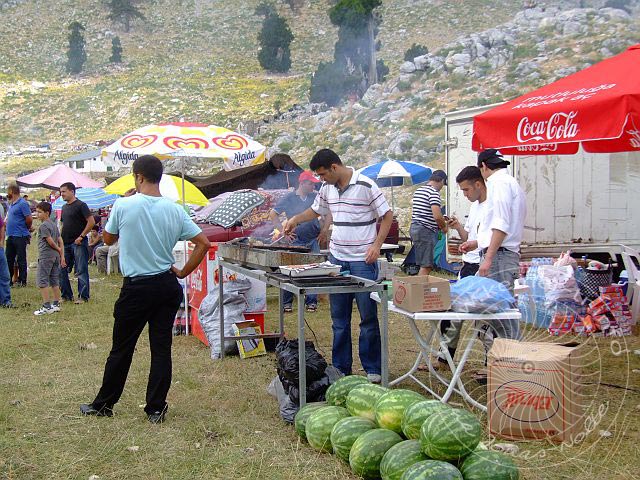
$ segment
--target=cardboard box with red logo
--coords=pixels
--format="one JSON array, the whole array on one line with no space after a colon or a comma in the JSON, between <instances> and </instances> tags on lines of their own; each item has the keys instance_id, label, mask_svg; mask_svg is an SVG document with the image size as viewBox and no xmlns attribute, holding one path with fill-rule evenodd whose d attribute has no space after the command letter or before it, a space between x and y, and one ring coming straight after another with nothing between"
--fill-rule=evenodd
<instances>
[{"instance_id":1,"label":"cardboard box with red logo","mask_svg":"<svg viewBox=\"0 0 640 480\"><path fill-rule=\"evenodd\" d=\"M558 443L572 440L583 429L584 411L581 405L581 357L578 343L556 344L518 341L498 338L494 342L488 357L488 394L487 401L489 429L492 435L511 440L528 440L547 439Z\"/></svg>"},{"instance_id":2,"label":"cardboard box with red logo","mask_svg":"<svg viewBox=\"0 0 640 480\"><path fill-rule=\"evenodd\" d=\"M415 312L445 311L450 309L451 305L450 285L449 280L433 276L394 276L392 281L393 287L393 299L394 305L406 311Z\"/></svg>"}]
</instances>

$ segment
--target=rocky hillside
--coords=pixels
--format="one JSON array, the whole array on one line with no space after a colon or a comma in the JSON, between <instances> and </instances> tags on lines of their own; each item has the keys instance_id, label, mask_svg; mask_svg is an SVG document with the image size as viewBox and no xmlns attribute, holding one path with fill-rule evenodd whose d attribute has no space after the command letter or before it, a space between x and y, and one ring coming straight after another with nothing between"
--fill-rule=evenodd
<instances>
[{"instance_id":1,"label":"rocky hillside","mask_svg":"<svg viewBox=\"0 0 640 480\"><path fill-rule=\"evenodd\" d=\"M109 21L101 0L0 0L0 103L0 152L32 145L51 144L50 154L0 156L0 169L12 175L51 162L99 140L111 139L149 122L184 120L208 122L236 128L239 122L250 123L268 119L258 138L276 150L288 151L303 164L318 147L335 147L348 162L359 165L385 158L410 159L437 165L442 161L442 114L451 110L508 99L613 54L638 41L639 23L634 0L630 1L632 14L619 10L600 8L605 1L547 1L545 7L523 9L522 0L466 0L460 3L437 0L384 0L379 38L382 45L380 55L392 70L386 82L372 87L361 101L329 110L307 103L310 77L319 62L331 58L336 34L326 15L333 0L309 0L295 13L282 2L275 0L281 14L288 19L295 37L292 47L293 67L287 75L271 75L261 70L256 59L258 31L261 19L253 14L259 0L153 0L145 10L147 22L135 22L130 33L124 33ZM64 73L67 27L73 19L84 23L88 59L84 73L76 77ZM121 37L125 63L119 67L108 64L112 36ZM415 42L427 46L430 53L403 64L404 52ZM286 112L274 123L278 111Z\"/></svg>"}]
</instances>

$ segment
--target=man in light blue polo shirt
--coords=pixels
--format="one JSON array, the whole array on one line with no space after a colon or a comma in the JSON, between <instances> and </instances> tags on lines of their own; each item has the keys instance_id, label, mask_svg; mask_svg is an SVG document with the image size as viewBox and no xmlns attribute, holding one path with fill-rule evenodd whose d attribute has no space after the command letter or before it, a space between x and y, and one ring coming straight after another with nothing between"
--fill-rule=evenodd
<instances>
[{"instance_id":1,"label":"man in light blue polo shirt","mask_svg":"<svg viewBox=\"0 0 640 480\"><path fill-rule=\"evenodd\" d=\"M163 170L162 164L155 156L145 155L134 161L133 168L136 188L115 203L102 235L107 246L119 241L119 260L124 279L120 295L114 307L113 345L106 363L101 389L92 403L79 406L83 415L112 416L114 406L122 394L138 338L147 323L149 324L149 338L151 353L151 364L147 390L145 411L151 423L163 423L168 406L165 398L170 388L172 371L171 356L172 329L176 313L183 297L183 292L176 278L184 278L198 266L208 251L209 241L199 228L189 217L181 206L161 196L159 186ZM191 240L195 245L194 251L183 268L179 269L174 266L173 248L179 240Z\"/></svg>"},{"instance_id":2,"label":"man in light blue polo shirt","mask_svg":"<svg viewBox=\"0 0 640 480\"><path fill-rule=\"evenodd\" d=\"M7 215L6 226L6 246L5 251L8 267L12 275L14 266L17 260L18 268L18 279L16 285L22 287L26 286L27 280L27 246L30 240L30 231L32 223L32 218L30 208L28 203L20 194L20 189L18 185L9 185L8 190L9 206Z\"/></svg>"}]
</instances>

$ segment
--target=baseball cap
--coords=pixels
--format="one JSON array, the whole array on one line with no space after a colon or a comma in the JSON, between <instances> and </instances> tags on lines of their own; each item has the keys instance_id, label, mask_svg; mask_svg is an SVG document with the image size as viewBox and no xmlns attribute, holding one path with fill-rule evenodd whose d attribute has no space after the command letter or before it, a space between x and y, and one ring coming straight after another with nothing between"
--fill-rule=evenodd
<instances>
[{"instance_id":1,"label":"baseball cap","mask_svg":"<svg viewBox=\"0 0 640 480\"><path fill-rule=\"evenodd\" d=\"M482 163L489 165L496 165L504 163L504 164L509 166L510 162L504 159L502 154L499 150L495 149L486 149L478 154L478 166Z\"/></svg>"},{"instance_id":2,"label":"baseball cap","mask_svg":"<svg viewBox=\"0 0 640 480\"><path fill-rule=\"evenodd\" d=\"M319 179L314 176L312 172L305 170L300 175L298 181L300 182L304 181L308 181L314 183L319 183L320 181Z\"/></svg>"},{"instance_id":3,"label":"baseball cap","mask_svg":"<svg viewBox=\"0 0 640 480\"><path fill-rule=\"evenodd\" d=\"M447 186L447 174L442 170L437 170L433 171L429 180L443 181L445 186L446 184Z\"/></svg>"}]
</instances>

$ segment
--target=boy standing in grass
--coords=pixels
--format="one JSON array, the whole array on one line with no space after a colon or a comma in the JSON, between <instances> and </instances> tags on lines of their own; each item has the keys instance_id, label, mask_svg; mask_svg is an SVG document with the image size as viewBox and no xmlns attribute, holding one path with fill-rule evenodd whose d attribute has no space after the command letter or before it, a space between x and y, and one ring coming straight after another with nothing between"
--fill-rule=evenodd
<instances>
[{"instance_id":1,"label":"boy standing in grass","mask_svg":"<svg viewBox=\"0 0 640 480\"><path fill-rule=\"evenodd\" d=\"M60 311L60 301L61 295L59 286L60 272L60 266L65 267L64 250L64 246L58 228L50 218L51 210L51 204L43 201L38 204L36 208L37 218L42 222L38 230L38 249L39 255L37 273L37 285L40 289L43 300L43 306L34 312L36 316L48 314ZM53 304L51 302L53 296Z\"/></svg>"}]
</instances>

